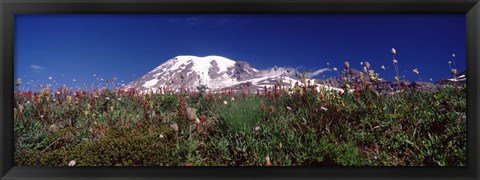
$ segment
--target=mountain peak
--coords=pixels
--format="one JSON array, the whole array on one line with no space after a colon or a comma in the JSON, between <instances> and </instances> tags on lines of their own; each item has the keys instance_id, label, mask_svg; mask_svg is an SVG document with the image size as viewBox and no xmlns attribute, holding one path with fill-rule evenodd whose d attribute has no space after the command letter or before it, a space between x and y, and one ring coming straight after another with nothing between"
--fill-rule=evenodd
<instances>
[{"instance_id":1,"label":"mountain peak","mask_svg":"<svg viewBox=\"0 0 480 180\"><path fill-rule=\"evenodd\" d=\"M230 86L241 80L249 78L259 71L251 67L248 63L240 61L236 61L220 56L213 55L202 57L190 55L180 55L170 59L140 78L129 84L127 88L133 87L140 90L158 90L163 87L167 86L173 89L179 89L183 87L193 89L200 84L204 84L212 88L221 88Z\"/></svg>"}]
</instances>

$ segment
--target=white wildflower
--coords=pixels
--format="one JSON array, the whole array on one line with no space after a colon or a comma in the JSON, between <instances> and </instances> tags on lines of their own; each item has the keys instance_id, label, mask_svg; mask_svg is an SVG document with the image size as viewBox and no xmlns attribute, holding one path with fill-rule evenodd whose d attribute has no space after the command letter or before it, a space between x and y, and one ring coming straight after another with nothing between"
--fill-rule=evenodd
<instances>
[{"instance_id":1,"label":"white wildflower","mask_svg":"<svg viewBox=\"0 0 480 180\"><path fill-rule=\"evenodd\" d=\"M335 71L339 70L335 67L332 69Z\"/></svg>"},{"instance_id":2,"label":"white wildflower","mask_svg":"<svg viewBox=\"0 0 480 180\"><path fill-rule=\"evenodd\" d=\"M396 49L394 48L392 48L391 51L392 54L396 54Z\"/></svg>"},{"instance_id":3,"label":"white wildflower","mask_svg":"<svg viewBox=\"0 0 480 180\"><path fill-rule=\"evenodd\" d=\"M223 101L223 104L227 105L229 103L227 101Z\"/></svg>"},{"instance_id":4,"label":"white wildflower","mask_svg":"<svg viewBox=\"0 0 480 180\"><path fill-rule=\"evenodd\" d=\"M233 97L232 96L231 101L235 101L235 98Z\"/></svg>"},{"instance_id":5,"label":"white wildflower","mask_svg":"<svg viewBox=\"0 0 480 180\"><path fill-rule=\"evenodd\" d=\"M165 135L161 134L160 133L159 138L163 138L162 139L165 137L163 136Z\"/></svg>"},{"instance_id":6,"label":"white wildflower","mask_svg":"<svg viewBox=\"0 0 480 180\"><path fill-rule=\"evenodd\" d=\"M382 64L381 68L384 72L385 69L385 66L383 65Z\"/></svg>"},{"instance_id":7,"label":"white wildflower","mask_svg":"<svg viewBox=\"0 0 480 180\"><path fill-rule=\"evenodd\" d=\"M69 166L75 166L76 162L77 161L73 160L69 162L68 165Z\"/></svg>"},{"instance_id":8,"label":"white wildflower","mask_svg":"<svg viewBox=\"0 0 480 180\"><path fill-rule=\"evenodd\" d=\"M394 64L397 64L398 62L395 58L393 61Z\"/></svg>"},{"instance_id":9,"label":"white wildflower","mask_svg":"<svg viewBox=\"0 0 480 180\"><path fill-rule=\"evenodd\" d=\"M256 126L258 127L254 127L256 128L253 130L258 131L260 130L260 127Z\"/></svg>"},{"instance_id":10,"label":"white wildflower","mask_svg":"<svg viewBox=\"0 0 480 180\"><path fill-rule=\"evenodd\" d=\"M328 109L322 106L321 108L323 111L327 111Z\"/></svg>"},{"instance_id":11,"label":"white wildflower","mask_svg":"<svg viewBox=\"0 0 480 180\"><path fill-rule=\"evenodd\" d=\"M452 57L456 57L456 56L453 52Z\"/></svg>"}]
</instances>

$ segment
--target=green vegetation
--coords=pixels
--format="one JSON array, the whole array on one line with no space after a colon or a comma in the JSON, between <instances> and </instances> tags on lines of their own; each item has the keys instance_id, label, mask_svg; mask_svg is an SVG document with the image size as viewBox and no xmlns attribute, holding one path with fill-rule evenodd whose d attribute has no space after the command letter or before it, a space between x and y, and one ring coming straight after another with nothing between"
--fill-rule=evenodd
<instances>
[{"instance_id":1,"label":"green vegetation","mask_svg":"<svg viewBox=\"0 0 480 180\"><path fill-rule=\"evenodd\" d=\"M15 166L67 166L73 159L77 166L266 166L269 158L273 166L424 166L466 166L466 89L450 88L440 88L430 92L409 89L390 95L382 94L362 85L354 91L343 93L335 91L318 91L306 86L293 89L269 88L260 94L227 92L214 93L206 91L200 94L191 92L179 94L142 94L129 90L75 91L62 88L51 94L48 89L35 94L19 91L15 93Z\"/></svg>"}]
</instances>

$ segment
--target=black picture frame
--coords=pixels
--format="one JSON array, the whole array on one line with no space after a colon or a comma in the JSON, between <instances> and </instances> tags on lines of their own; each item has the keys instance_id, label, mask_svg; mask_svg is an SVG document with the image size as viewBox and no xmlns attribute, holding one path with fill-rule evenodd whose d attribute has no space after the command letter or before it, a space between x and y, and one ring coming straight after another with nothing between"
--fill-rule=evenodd
<instances>
[{"instance_id":1,"label":"black picture frame","mask_svg":"<svg viewBox=\"0 0 480 180\"><path fill-rule=\"evenodd\" d=\"M246 178L257 179L261 178L302 179L449 179L480 179L479 170L479 137L480 127L478 122L480 106L479 102L480 52L480 5L479 0L255 0L238 1L234 0L156 0L152 1L142 0L100 0L96 1L86 0L44 0L40 1L30 0L1 0L0 5L1 13L0 17L1 37L0 49L1 59L0 82L1 86L0 95L1 106L0 111L0 179L148 179L210 179L215 178L242 179ZM403 14L418 13L440 13L444 14L459 13L466 13L467 22L467 89L467 167L295 167L147 167L13 167L13 112L14 72L14 14L52 14L122 14L185 13L251 13L260 14L275 13L353 13L386 14L399 13Z\"/></svg>"}]
</instances>

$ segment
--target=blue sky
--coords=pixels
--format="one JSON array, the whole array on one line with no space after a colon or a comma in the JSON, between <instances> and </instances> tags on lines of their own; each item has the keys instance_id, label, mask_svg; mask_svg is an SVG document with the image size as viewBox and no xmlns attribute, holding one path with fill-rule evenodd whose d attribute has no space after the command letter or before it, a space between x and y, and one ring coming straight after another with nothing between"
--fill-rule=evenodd
<instances>
[{"instance_id":1,"label":"blue sky","mask_svg":"<svg viewBox=\"0 0 480 180\"><path fill-rule=\"evenodd\" d=\"M394 77L390 49L396 47L400 73L410 80L419 79L411 71L417 67L425 81L432 77L434 81L450 77L448 62L452 53L456 54L456 62L459 73L466 69L466 23L464 14L412 14L408 15L360 14L272 15L199 15L191 14L167 15L78 15L15 15L15 77L25 82L32 81L36 84L55 84L82 87L84 80L90 88L91 83L99 83L96 78L101 76L105 80L116 77L118 82L128 83L148 72L169 59L178 55L194 55L198 56L217 55L248 62L258 69L266 69L274 66L289 67L302 67L314 70L328 67L342 69L345 60L348 60L353 68L361 69L360 61L368 61L381 76L391 81ZM381 73L380 66L385 65L388 69ZM324 74L328 77L336 73L331 72Z\"/></svg>"}]
</instances>

